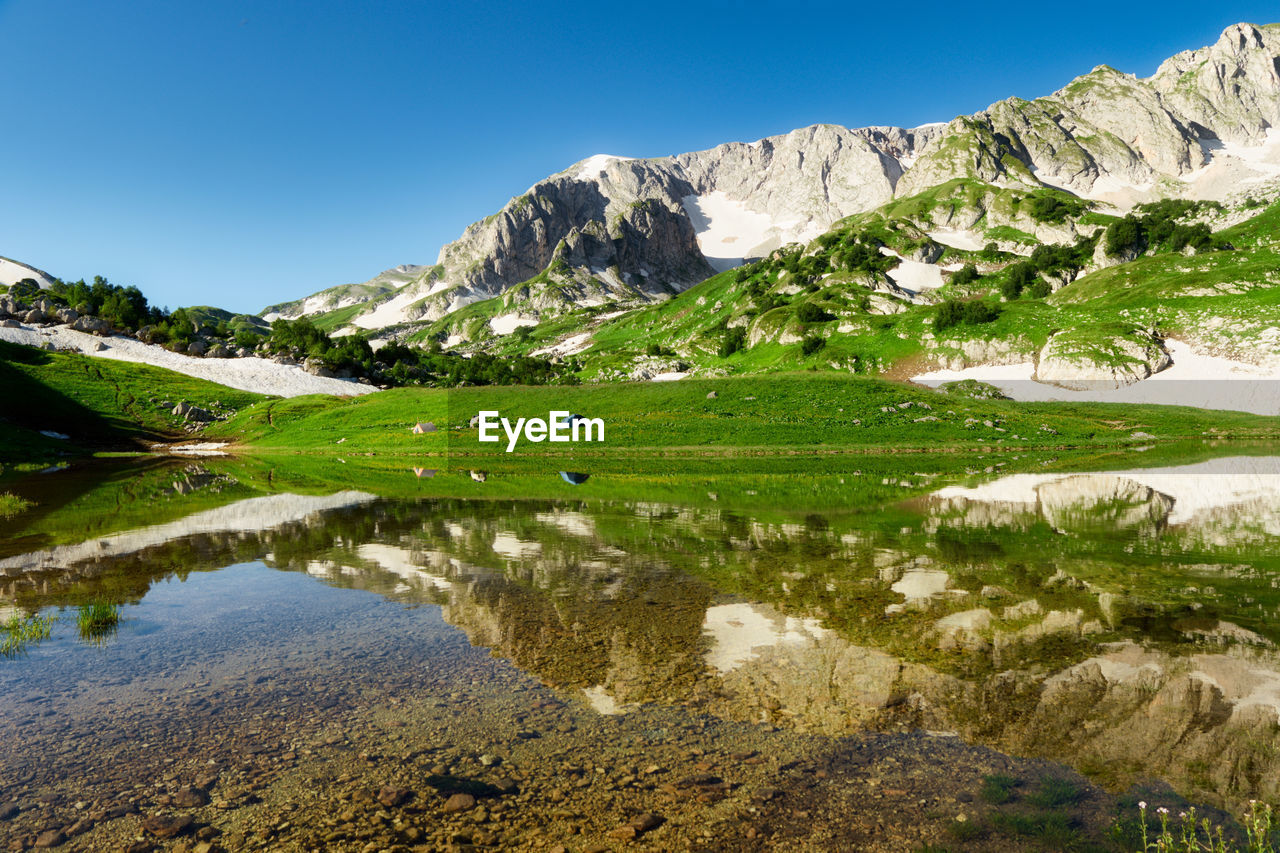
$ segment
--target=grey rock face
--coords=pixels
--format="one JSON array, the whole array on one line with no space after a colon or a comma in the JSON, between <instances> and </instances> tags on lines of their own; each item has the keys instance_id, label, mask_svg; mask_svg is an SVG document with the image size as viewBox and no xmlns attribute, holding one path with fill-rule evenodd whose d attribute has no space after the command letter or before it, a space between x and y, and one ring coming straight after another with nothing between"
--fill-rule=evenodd
<instances>
[{"instance_id":1,"label":"grey rock face","mask_svg":"<svg viewBox=\"0 0 1280 853\"><path fill-rule=\"evenodd\" d=\"M1159 193L1158 181L1180 177L1205 165L1209 152L1223 141L1249 145L1264 141L1268 129L1280 125L1280 31L1245 24L1229 27L1214 45L1172 57L1149 79L1140 79L1101 65L1049 97L1028 101L1014 98L1002 101L975 115L954 120L924 151L896 189L899 196L910 195L958 176L1036 186L1041 181L1081 193L1104 193L1113 185L1149 186Z\"/></svg>"},{"instance_id":2,"label":"grey rock face","mask_svg":"<svg viewBox=\"0 0 1280 853\"><path fill-rule=\"evenodd\" d=\"M694 219L697 200L711 195L742 206L747 214L775 223L761 242L739 247L743 257L757 257L798 238L811 239L841 218L888 201L908 159L941 128L850 130L832 125L819 125L751 143L729 143L710 150L657 159L592 158L536 184L493 216L469 226L460 239L442 248L437 262L419 280L373 304L421 302L397 316L396 321L433 321L471 302L507 293L512 310L554 313L575 305L614 301L649 301L677 293L715 272L700 248Z\"/></svg>"},{"instance_id":3,"label":"grey rock face","mask_svg":"<svg viewBox=\"0 0 1280 853\"><path fill-rule=\"evenodd\" d=\"M1198 50L1186 51L1166 60L1148 82L1162 97L1163 102L1195 125L1210 131L1220 140L1245 144L1255 144L1263 140L1268 129L1280 126L1280 30L1243 23L1227 28L1215 44Z\"/></svg>"}]
</instances>

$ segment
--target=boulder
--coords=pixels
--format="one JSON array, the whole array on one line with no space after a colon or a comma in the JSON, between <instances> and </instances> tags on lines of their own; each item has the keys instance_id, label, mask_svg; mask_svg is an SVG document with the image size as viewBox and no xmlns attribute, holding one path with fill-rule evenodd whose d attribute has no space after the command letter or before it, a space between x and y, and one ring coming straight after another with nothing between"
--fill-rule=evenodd
<instances>
[{"instance_id":1,"label":"boulder","mask_svg":"<svg viewBox=\"0 0 1280 853\"><path fill-rule=\"evenodd\" d=\"M303 369L307 372L314 375L327 378L332 378L335 376L334 372L324 365L324 364L319 358L307 358L303 364Z\"/></svg>"},{"instance_id":2,"label":"boulder","mask_svg":"<svg viewBox=\"0 0 1280 853\"><path fill-rule=\"evenodd\" d=\"M1158 341L1145 332L1101 334L1086 328L1057 334L1050 338L1040 353L1034 379L1074 390L1087 390L1101 388L1119 388L1145 379L1171 364L1170 358Z\"/></svg>"},{"instance_id":3,"label":"boulder","mask_svg":"<svg viewBox=\"0 0 1280 853\"><path fill-rule=\"evenodd\" d=\"M38 324L46 322L47 317L43 311L38 308L33 308L23 315L24 322L28 324Z\"/></svg>"},{"instance_id":4,"label":"boulder","mask_svg":"<svg viewBox=\"0 0 1280 853\"><path fill-rule=\"evenodd\" d=\"M5 319L0 322L0 328L16 328L20 327L20 323L12 319Z\"/></svg>"},{"instance_id":5,"label":"boulder","mask_svg":"<svg viewBox=\"0 0 1280 853\"><path fill-rule=\"evenodd\" d=\"M187 346L186 350L189 355L196 356L204 356L208 348L206 342L197 339L193 341Z\"/></svg>"},{"instance_id":6,"label":"boulder","mask_svg":"<svg viewBox=\"0 0 1280 853\"><path fill-rule=\"evenodd\" d=\"M151 815L144 819L141 824L143 830L156 838L169 839L185 833L191 829L194 819L189 815Z\"/></svg>"},{"instance_id":7,"label":"boulder","mask_svg":"<svg viewBox=\"0 0 1280 853\"><path fill-rule=\"evenodd\" d=\"M213 358L228 358L232 357L232 352L227 346L219 342L209 349L206 356Z\"/></svg>"},{"instance_id":8,"label":"boulder","mask_svg":"<svg viewBox=\"0 0 1280 853\"><path fill-rule=\"evenodd\" d=\"M152 325L144 325L138 329L135 334L135 338L140 341L147 344L156 343L156 328Z\"/></svg>"},{"instance_id":9,"label":"boulder","mask_svg":"<svg viewBox=\"0 0 1280 853\"><path fill-rule=\"evenodd\" d=\"M73 324L79 317L78 312L71 308L62 308L57 311L55 315L60 322L67 324Z\"/></svg>"},{"instance_id":10,"label":"boulder","mask_svg":"<svg viewBox=\"0 0 1280 853\"><path fill-rule=\"evenodd\" d=\"M186 422L209 422L216 419L214 415L207 410L184 401L179 403L171 410L173 415L183 418Z\"/></svg>"},{"instance_id":11,"label":"boulder","mask_svg":"<svg viewBox=\"0 0 1280 853\"><path fill-rule=\"evenodd\" d=\"M88 316L79 316L71 325L72 329L80 332L96 334L100 336L108 336L111 332L111 325L106 321L99 318Z\"/></svg>"}]
</instances>

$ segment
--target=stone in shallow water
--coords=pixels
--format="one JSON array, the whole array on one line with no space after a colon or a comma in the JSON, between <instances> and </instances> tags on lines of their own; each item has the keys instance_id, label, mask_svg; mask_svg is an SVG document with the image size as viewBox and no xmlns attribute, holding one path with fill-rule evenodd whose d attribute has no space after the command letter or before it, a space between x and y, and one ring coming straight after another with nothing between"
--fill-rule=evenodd
<instances>
[{"instance_id":1,"label":"stone in shallow water","mask_svg":"<svg viewBox=\"0 0 1280 853\"><path fill-rule=\"evenodd\" d=\"M189 815L152 815L142 820L142 828L150 834L158 838L166 839L178 836L189 830L193 823L193 818Z\"/></svg>"},{"instance_id":2,"label":"stone in shallow water","mask_svg":"<svg viewBox=\"0 0 1280 853\"><path fill-rule=\"evenodd\" d=\"M445 813L464 811L472 808L476 805L476 800L474 796L466 793L457 793L449 797L445 802L442 808Z\"/></svg>"},{"instance_id":3,"label":"stone in shallow water","mask_svg":"<svg viewBox=\"0 0 1280 853\"><path fill-rule=\"evenodd\" d=\"M61 830L55 829L50 829L43 832L36 838L35 847L40 848L49 848L61 845L66 841L66 836Z\"/></svg>"},{"instance_id":4,"label":"stone in shallow water","mask_svg":"<svg viewBox=\"0 0 1280 853\"><path fill-rule=\"evenodd\" d=\"M393 807L398 806L406 802L412 796L412 792L407 788L391 786L385 786L377 793L377 799L384 807Z\"/></svg>"},{"instance_id":5,"label":"stone in shallow water","mask_svg":"<svg viewBox=\"0 0 1280 853\"><path fill-rule=\"evenodd\" d=\"M199 788L187 786L180 789L172 798L173 803L179 807L192 808L200 807L209 803L210 799L207 793Z\"/></svg>"}]
</instances>

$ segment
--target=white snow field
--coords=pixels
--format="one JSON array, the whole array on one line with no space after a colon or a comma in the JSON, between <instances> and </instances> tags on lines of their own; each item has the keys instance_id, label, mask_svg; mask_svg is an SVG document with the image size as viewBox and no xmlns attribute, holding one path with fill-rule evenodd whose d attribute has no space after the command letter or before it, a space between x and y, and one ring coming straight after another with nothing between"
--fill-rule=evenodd
<instances>
[{"instance_id":1,"label":"white snow field","mask_svg":"<svg viewBox=\"0 0 1280 853\"><path fill-rule=\"evenodd\" d=\"M818 236L823 229L811 223L805 224L799 219L779 222L768 214L750 209L742 202L731 198L721 190L704 195L690 195L682 198L682 204L694 227L700 250L712 268L720 273L741 264L748 258L760 257L790 242L806 242Z\"/></svg>"},{"instance_id":2,"label":"white snow field","mask_svg":"<svg viewBox=\"0 0 1280 853\"><path fill-rule=\"evenodd\" d=\"M936 242L957 249L969 251L981 251L986 246L981 233L969 230L940 229L928 232L928 236Z\"/></svg>"},{"instance_id":3,"label":"white snow field","mask_svg":"<svg viewBox=\"0 0 1280 853\"><path fill-rule=\"evenodd\" d=\"M880 250L881 254L899 259L899 265L885 273L897 286L913 293L940 288L944 285L943 271L954 271L952 266L945 267L904 258L895 250L882 246Z\"/></svg>"},{"instance_id":4,"label":"white snow field","mask_svg":"<svg viewBox=\"0 0 1280 853\"><path fill-rule=\"evenodd\" d=\"M22 326L18 328L0 328L0 340L37 347L50 342L58 349L76 351L90 356L151 365L241 390L284 397L318 394L353 396L371 393L379 389L352 381L315 376L295 365L284 365L262 358L200 358L176 353L123 336L99 337L60 326L37 328Z\"/></svg>"},{"instance_id":5,"label":"white snow field","mask_svg":"<svg viewBox=\"0 0 1280 853\"><path fill-rule=\"evenodd\" d=\"M372 311L353 318L351 323L365 329L378 329L404 322L409 319L405 310L424 296L418 293L410 292L410 288L406 288L390 299L380 304Z\"/></svg>"},{"instance_id":6,"label":"white snow field","mask_svg":"<svg viewBox=\"0 0 1280 853\"><path fill-rule=\"evenodd\" d=\"M524 316L518 313L511 313L490 318L489 326L496 334L503 335L511 334L518 328L524 326L534 326L538 324L537 318Z\"/></svg>"},{"instance_id":7,"label":"white snow field","mask_svg":"<svg viewBox=\"0 0 1280 853\"><path fill-rule=\"evenodd\" d=\"M933 387L952 381L972 379L996 386L1012 399L1022 401L1080 401L1142 403L1190 406L1198 408L1239 411L1263 415L1280 415L1280 365L1260 366L1195 352L1188 343L1170 340L1166 347L1172 359L1170 367L1142 381L1122 387L1070 390L1033 380L1035 365L1031 361L1007 365L983 365L957 370L936 370L912 376L912 381Z\"/></svg>"},{"instance_id":8,"label":"white snow field","mask_svg":"<svg viewBox=\"0 0 1280 853\"><path fill-rule=\"evenodd\" d=\"M601 176L610 163L617 161L621 162L630 160L634 158L602 154L598 154L590 157L580 163L575 178L580 181L594 180Z\"/></svg>"},{"instance_id":9,"label":"white snow field","mask_svg":"<svg viewBox=\"0 0 1280 853\"><path fill-rule=\"evenodd\" d=\"M24 279L30 279L35 280L41 289L46 289L53 284L47 274L37 269L7 258L0 257L0 285L10 286Z\"/></svg>"}]
</instances>

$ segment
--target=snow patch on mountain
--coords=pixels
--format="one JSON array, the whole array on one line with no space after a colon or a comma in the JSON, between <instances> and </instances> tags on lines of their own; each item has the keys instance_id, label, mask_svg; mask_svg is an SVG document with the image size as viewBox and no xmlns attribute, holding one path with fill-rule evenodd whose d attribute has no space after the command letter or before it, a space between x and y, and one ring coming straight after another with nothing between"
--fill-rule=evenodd
<instances>
[{"instance_id":1,"label":"snow patch on mountain","mask_svg":"<svg viewBox=\"0 0 1280 853\"><path fill-rule=\"evenodd\" d=\"M694 227L700 250L714 270L721 272L742 264L748 259L759 258L788 243L809 241L822 233L825 225L797 218L779 221L769 214L752 209L742 202L719 190L706 194L685 196L680 200Z\"/></svg>"},{"instance_id":2,"label":"snow patch on mountain","mask_svg":"<svg viewBox=\"0 0 1280 853\"><path fill-rule=\"evenodd\" d=\"M379 304L370 312L356 317L351 321L356 325L365 329L377 329L405 322L411 319L406 311L413 303L422 298L422 294L414 293L411 288L406 288L387 300Z\"/></svg>"},{"instance_id":3,"label":"snow patch on mountain","mask_svg":"<svg viewBox=\"0 0 1280 853\"><path fill-rule=\"evenodd\" d=\"M489 326L496 334L507 335L512 333L521 326L533 326L538 324L538 320L518 313L508 313L490 319Z\"/></svg>"},{"instance_id":4,"label":"snow patch on mountain","mask_svg":"<svg viewBox=\"0 0 1280 853\"><path fill-rule=\"evenodd\" d=\"M632 160L633 158L602 154L596 154L582 161L577 165L576 179L580 181L594 180L601 177L610 164L614 162L622 162Z\"/></svg>"},{"instance_id":5,"label":"snow patch on mountain","mask_svg":"<svg viewBox=\"0 0 1280 853\"><path fill-rule=\"evenodd\" d=\"M0 257L0 285L10 286L24 279L31 279L37 282L41 289L48 289L52 284L52 276L36 268L8 258Z\"/></svg>"},{"instance_id":6,"label":"snow patch on mountain","mask_svg":"<svg viewBox=\"0 0 1280 853\"><path fill-rule=\"evenodd\" d=\"M949 247L967 251L980 251L986 247L982 235L975 231L965 230L940 229L928 232L928 236L936 242Z\"/></svg>"},{"instance_id":7,"label":"snow patch on mountain","mask_svg":"<svg viewBox=\"0 0 1280 853\"><path fill-rule=\"evenodd\" d=\"M20 325L16 328L0 328L0 340L35 347L50 344L58 349L78 352L89 356L150 365L241 390L284 397L293 397L308 394L326 394L338 396L355 396L375 392L377 388L352 381L316 376L295 365L287 365L256 357L234 358L199 358L172 352L160 346L147 344L122 336L103 338L73 330L63 325L39 329Z\"/></svg>"}]
</instances>

